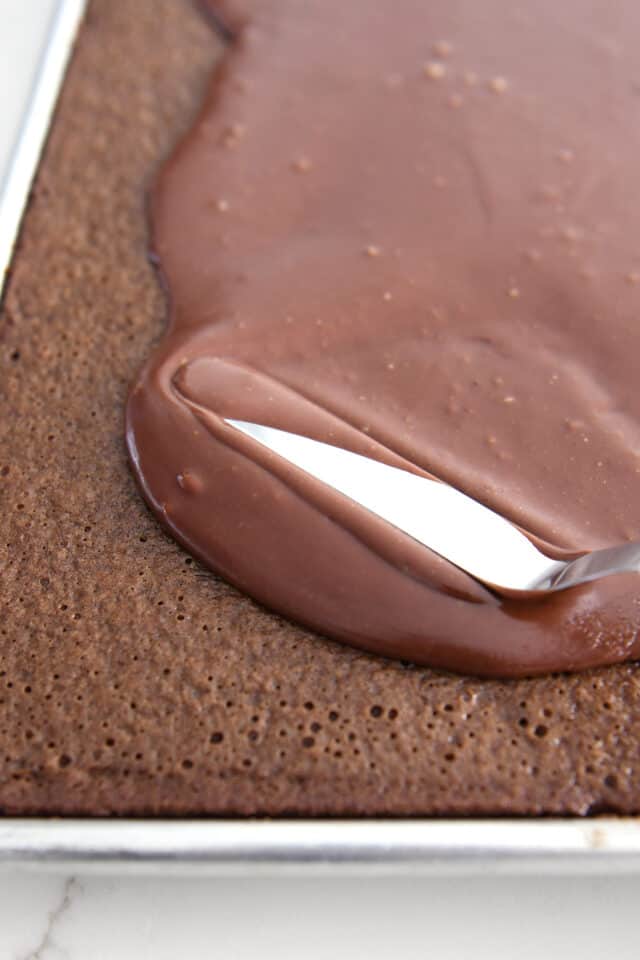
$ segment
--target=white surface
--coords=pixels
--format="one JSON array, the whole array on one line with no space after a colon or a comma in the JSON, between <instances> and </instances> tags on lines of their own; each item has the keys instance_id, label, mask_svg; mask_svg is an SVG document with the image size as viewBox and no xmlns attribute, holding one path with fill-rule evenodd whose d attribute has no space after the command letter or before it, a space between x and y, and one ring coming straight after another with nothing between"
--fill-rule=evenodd
<instances>
[{"instance_id":1,"label":"white surface","mask_svg":"<svg viewBox=\"0 0 640 960\"><path fill-rule=\"evenodd\" d=\"M0 295L31 182L35 171L71 46L86 0L21 0L20 4L0 0L1 31L0 36Z\"/></svg>"},{"instance_id":2,"label":"white surface","mask_svg":"<svg viewBox=\"0 0 640 960\"><path fill-rule=\"evenodd\" d=\"M435 960L594 960L611 955L617 960L638 960L637 914L640 880L621 879L543 880L534 878L490 880L331 880L216 880L110 879L0 873L0 955L3 960L215 960L275 959L284 960L380 960L410 960L428 958Z\"/></svg>"},{"instance_id":3,"label":"white surface","mask_svg":"<svg viewBox=\"0 0 640 960\"><path fill-rule=\"evenodd\" d=\"M67 876L8 870L0 871L0 960L166 960L303 958L368 958L473 960L548 960L592 959L611 954L618 960L638 957L636 915L640 892L640 878L575 878L367 879L181 879ZM23 104L28 100L41 55L43 39L57 0L0 0L0 183L16 141Z\"/></svg>"},{"instance_id":4,"label":"white surface","mask_svg":"<svg viewBox=\"0 0 640 960\"><path fill-rule=\"evenodd\" d=\"M58 0L0 0L0 185L4 181L21 122L22 115L30 94L40 58L48 32L50 22Z\"/></svg>"}]
</instances>

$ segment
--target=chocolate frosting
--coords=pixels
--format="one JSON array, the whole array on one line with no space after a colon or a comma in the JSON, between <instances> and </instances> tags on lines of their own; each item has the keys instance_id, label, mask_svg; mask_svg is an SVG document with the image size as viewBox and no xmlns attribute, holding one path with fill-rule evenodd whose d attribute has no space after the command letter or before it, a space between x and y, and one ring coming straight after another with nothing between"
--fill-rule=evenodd
<instances>
[{"instance_id":1,"label":"chocolate frosting","mask_svg":"<svg viewBox=\"0 0 640 960\"><path fill-rule=\"evenodd\" d=\"M385 655L477 674L516 676L610 663L638 656L640 580L635 573L610 577L535 601L503 600L411 539L226 425L225 416L281 427L442 478L516 522L556 555L640 538L640 401L636 387L640 339L640 195L636 185L640 138L640 5L634 0L540 0L532 7L495 0L403 0L374 4L366 0L258 0L207 5L233 39L216 73L197 122L163 167L152 192L152 242L170 297L169 329L130 391L126 424L129 454L143 494L166 528L201 561L266 605L323 633Z\"/></svg>"}]
</instances>

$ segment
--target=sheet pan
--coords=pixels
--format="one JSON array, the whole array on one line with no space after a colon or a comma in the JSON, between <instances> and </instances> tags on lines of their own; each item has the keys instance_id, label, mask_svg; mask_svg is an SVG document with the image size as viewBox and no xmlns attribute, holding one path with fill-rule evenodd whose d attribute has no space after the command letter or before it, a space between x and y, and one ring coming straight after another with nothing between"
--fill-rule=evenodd
<instances>
[{"instance_id":1,"label":"sheet pan","mask_svg":"<svg viewBox=\"0 0 640 960\"><path fill-rule=\"evenodd\" d=\"M0 865L73 870L228 874L292 871L389 873L606 872L640 872L640 818L485 820L145 820L14 819L0 817ZM22 105L8 130L0 128L0 143L7 158L4 171L0 163L0 295L33 178L86 0L49 0L46 6L39 0L33 6L45 31L24 36ZM0 58L12 55L3 45L11 42L8 34L0 37Z\"/></svg>"}]
</instances>

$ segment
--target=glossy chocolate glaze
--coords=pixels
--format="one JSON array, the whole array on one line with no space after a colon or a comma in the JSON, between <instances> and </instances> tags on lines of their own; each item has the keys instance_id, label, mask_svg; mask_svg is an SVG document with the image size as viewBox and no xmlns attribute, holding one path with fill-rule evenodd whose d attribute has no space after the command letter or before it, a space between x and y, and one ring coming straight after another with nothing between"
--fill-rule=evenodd
<instances>
[{"instance_id":1,"label":"glossy chocolate glaze","mask_svg":"<svg viewBox=\"0 0 640 960\"><path fill-rule=\"evenodd\" d=\"M533 6L496 0L369 2L264 0L253 3L209 4L235 37L214 77L199 119L159 174L152 196L152 241L171 299L168 331L130 391L126 437L136 477L148 502L171 533L204 563L269 607L331 636L382 654L478 674L515 676L615 662L639 655L638 575L615 576L535 602L504 601L390 526L298 471L223 423L226 416L280 426L441 477L507 516L561 553L640 538L640 401L636 387L640 348L640 195L636 184L640 145L640 6L633 0L541 0Z\"/></svg>"}]
</instances>

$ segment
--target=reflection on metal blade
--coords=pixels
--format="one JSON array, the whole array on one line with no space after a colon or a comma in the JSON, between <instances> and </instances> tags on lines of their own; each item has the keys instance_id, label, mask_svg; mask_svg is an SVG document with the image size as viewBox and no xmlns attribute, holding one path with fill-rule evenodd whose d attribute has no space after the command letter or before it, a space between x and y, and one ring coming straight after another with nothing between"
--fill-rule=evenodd
<instances>
[{"instance_id":1,"label":"reflection on metal blade","mask_svg":"<svg viewBox=\"0 0 640 960\"><path fill-rule=\"evenodd\" d=\"M304 471L383 519L482 582L509 590L528 590L564 566L542 554L521 531L504 518L449 485L413 474L347 450L279 429L247 422L227 419L229 424Z\"/></svg>"}]
</instances>

